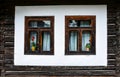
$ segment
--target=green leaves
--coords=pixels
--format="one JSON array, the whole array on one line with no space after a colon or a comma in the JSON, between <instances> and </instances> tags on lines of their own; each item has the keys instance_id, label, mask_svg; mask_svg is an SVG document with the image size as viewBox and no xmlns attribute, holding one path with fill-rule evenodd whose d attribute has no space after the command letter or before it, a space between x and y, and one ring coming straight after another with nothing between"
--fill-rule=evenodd
<instances>
[{"instance_id":1,"label":"green leaves","mask_svg":"<svg viewBox=\"0 0 120 77\"><path fill-rule=\"evenodd\" d=\"M90 43L87 43L86 46L86 48L91 48L91 47Z\"/></svg>"}]
</instances>

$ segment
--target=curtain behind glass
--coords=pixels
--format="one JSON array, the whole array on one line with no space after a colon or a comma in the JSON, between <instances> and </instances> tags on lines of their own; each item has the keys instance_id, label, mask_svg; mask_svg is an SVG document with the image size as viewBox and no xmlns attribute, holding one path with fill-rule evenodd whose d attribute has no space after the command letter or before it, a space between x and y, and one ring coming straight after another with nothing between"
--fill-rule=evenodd
<instances>
[{"instance_id":1,"label":"curtain behind glass","mask_svg":"<svg viewBox=\"0 0 120 77\"><path fill-rule=\"evenodd\" d=\"M30 20L29 25L31 28L36 28L38 24L38 22L36 21L31 21Z\"/></svg>"},{"instance_id":2,"label":"curtain behind glass","mask_svg":"<svg viewBox=\"0 0 120 77\"><path fill-rule=\"evenodd\" d=\"M43 46L42 44L43 48L42 46L44 52L45 51L50 51L50 33L48 32L43 32L42 36L43 38L42 37L43 41Z\"/></svg>"},{"instance_id":3,"label":"curtain behind glass","mask_svg":"<svg viewBox=\"0 0 120 77\"><path fill-rule=\"evenodd\" d=\"M82 51L86 51L86 44L90 43L89 39L90 41L90 32L83 32L82 35Z\"/></svg>"},{"instance_id":4,"label":"curtain behind glass","mask_svg":"<svg viewBox=\"0 0 120 77\"><path fill-rule=\"evenodd\" d=\"M77 51L77 38L78 36L77 31L72 31L70 32L69 43L69 51Z\"/></svg>"},{"instance_id":5,"label":"curtain behind glass","mask_svg":"<svg viewBox=\"0 0 120 77\"><path fill-rule=\"evenodd\" d=\"M87 21L83 20L81 21L80 22L80 27L90 27L90 21L86 20Z\"/></svg>"}]
</instances>

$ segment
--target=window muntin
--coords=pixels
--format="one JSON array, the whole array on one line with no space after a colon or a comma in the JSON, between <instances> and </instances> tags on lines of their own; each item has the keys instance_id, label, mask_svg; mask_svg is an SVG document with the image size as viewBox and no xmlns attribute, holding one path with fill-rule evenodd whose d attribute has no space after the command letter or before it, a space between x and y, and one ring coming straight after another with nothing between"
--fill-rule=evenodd
<instances>
[{"instance_id":1,"label":"window muntin","mask_svg":"<svg viewBox=\"0 0 120 77\"><path fill-rule=\"evenodd\" d=\"M29 54L33 55L31 54L42 55L50 55L54 54L54 16L44 16L36 17L26 16L25 19L25 54Z\"/></svg>"},{"instance_id":2,"label":"window muntin","mask_svg":"<svg viewBox=\"0 0 120 77\"><path fill-rule=\"evenodd\" d=\"M90 54L95 54L95 30L96 16L65 16L65 54L68 55L74 55L81 54L85 55Z\"/></svg>"}]
</instances>

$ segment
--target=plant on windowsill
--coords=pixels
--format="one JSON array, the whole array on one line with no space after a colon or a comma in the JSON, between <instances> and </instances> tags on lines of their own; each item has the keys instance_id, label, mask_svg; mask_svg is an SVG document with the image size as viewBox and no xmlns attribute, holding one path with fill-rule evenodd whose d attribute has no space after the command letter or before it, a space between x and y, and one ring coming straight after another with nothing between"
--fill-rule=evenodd
<instances>
[{"instance_id":1,"label":"plant on windowsill","mask_svg":"<svg viewBox=\"0 0 120 77\"><path fill-rule=\"evenodd\" d=\"M34 41L35 37L33 35L32 40L32 48L31 48L33 52L36 50L36 45Z\"/></svg>"},{"instance_id":2,"label":"plant on windowsill","mask_svg":"<svg viewBox=\"0 0 120 77\"><path fill-rule=\"evenodd\" d=\"M86 51L90 51L91 46L90 43L87 43L86 46Z\"/></svg>"}]
</instances>

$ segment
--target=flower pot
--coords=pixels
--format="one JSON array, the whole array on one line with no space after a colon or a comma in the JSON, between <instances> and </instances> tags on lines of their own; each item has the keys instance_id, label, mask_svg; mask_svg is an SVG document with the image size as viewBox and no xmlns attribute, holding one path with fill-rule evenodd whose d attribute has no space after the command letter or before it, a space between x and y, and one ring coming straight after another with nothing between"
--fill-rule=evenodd
<instances>
[{"instance_id":1,"label":"flower pot","mask_svg":"<svg viewBox=\"0 0 120 77\"><path fill-rule=\"evenodd\" d=\"M32 46L32 51L35 51L35 46Z\"/></svg>"},{"instance_id":2,"label":"flower pot","mask_svg":"<svg viewBox=\"0 0 120 77\"><path fill-rule=\"evenodd\" d=\"M86 48L86 51L90 51L90 48Z\"/></svg>"}]
</instances>

